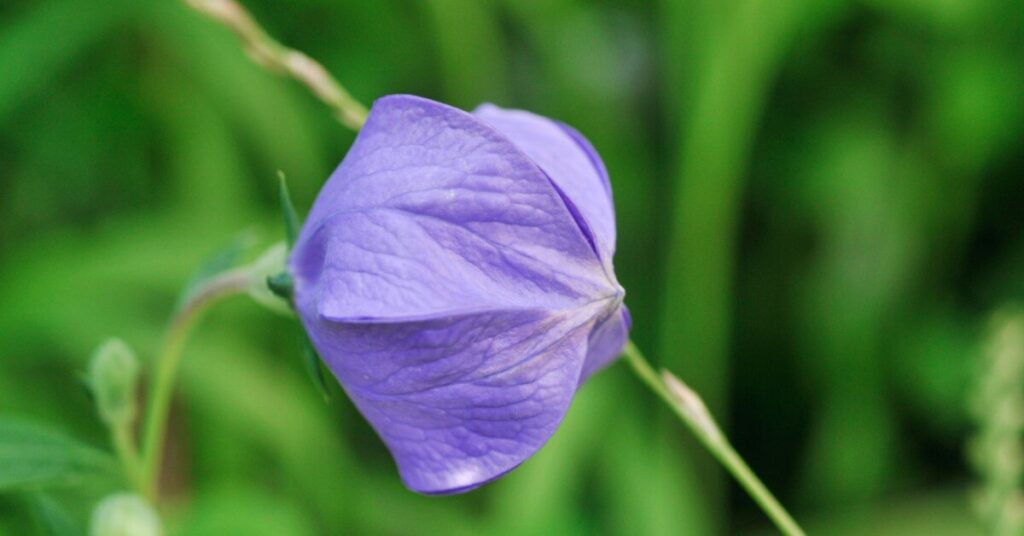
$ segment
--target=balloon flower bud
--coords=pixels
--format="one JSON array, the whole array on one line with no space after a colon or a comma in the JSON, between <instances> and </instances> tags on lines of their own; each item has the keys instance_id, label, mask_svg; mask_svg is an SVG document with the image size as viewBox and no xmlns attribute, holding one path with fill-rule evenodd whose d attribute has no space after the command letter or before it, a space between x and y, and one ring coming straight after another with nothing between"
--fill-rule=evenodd
<instances>
[{"instance_id":1,"label":"balloon flower bud","mask_svg":"<svg viewBox=\"0 0 1024 536\"><path fill-rule=\"evenodd\" d=\"M534 454L555 432L584 379L617 358L628 336L629 318L612 264L616 235L611 187L604 165L591 144L571 127L536 114L484 105L470 113L423 98L399 95L379 98L347 156L321 190L291 254L288 269L294 280L294 306L318 353L389 448L407 487L426 494L456 493L472 489L505 474Z\"/></svg>"}]
</instances>

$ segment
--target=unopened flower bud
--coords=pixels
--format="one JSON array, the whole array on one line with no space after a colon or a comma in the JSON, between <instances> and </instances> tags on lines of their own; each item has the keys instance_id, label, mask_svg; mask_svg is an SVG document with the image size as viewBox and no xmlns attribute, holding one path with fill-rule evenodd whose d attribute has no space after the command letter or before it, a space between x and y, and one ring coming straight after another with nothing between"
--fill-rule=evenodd
<instances>
[{"instance_id":1,"label":"unopened flower bud","mask_svg":"<svg viewBox=\"0 0 1024 536\"><path fill-rule=\"evenodd\" d=\"M140 496L128 493L121 493L109 496L99 503L93 512L90 527L90 536L160 536L162 532L159 517L153 508Z\"/></svg>"},{"instance_id":2,"label":"unopened flower bud","mask_svg":"<svg viewBox=\"0 0 1024 536\"><path fill-rule=\"evenodd\" d=\"M87 381L93 393L101 419L109 425L124 425L131 422L136 413L136 403L135 396L140 367L134 352L121 339L113 338L103 343L94 353L88 371Z\"/></svg>"},{"instance_id":3,"label":"unopened flower bud","mask_svg":"<svg viewBox=\"0 0 1024 536\"><path fill-rule=\"evenodd\" d=\"M293 279L292 301L315 349L389 448L407 487L425 494L462 493L500 477L530 458L555 433L581 383L621 355L631 325L613 265L616 235L611 185L599 155L582 135L565 124L531 113L483 105L470 113L420 97L396 95L378 99L347 156L322 188L290 254L287 271Z\"/></svg>"}]
</instances>

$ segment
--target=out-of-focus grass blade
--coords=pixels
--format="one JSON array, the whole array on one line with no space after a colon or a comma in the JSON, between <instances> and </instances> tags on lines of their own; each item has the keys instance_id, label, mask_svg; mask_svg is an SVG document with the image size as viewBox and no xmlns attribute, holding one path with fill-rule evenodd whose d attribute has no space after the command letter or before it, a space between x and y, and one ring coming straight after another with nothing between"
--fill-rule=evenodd
<instances>
[{"instance_id":1,"label":"out-of-focus grass blade","mask_svg":"<svg viewBox=\"0 0 1024 536\"><path fill-rule=\"evenodd\" d=\"M954 486L949 488L898 494L888 499L862 505L858 508L831 508L827 511L821 511L803 520L809 534L827 534L831 536L898 536L917 535L940 536L981 536L987 533L972 515L963 489ZM774 530L750 531L748 536L765 536L777 534Z\"/></svg>"},{"instance_id":2,"label":"out-of-focus grass blade","mask_svg":"<svg viewBox=\"0 0 1024 536\"><path fill-rule=\"evenodd\" d=\"M245 141L249 142L267 169L286 169L293 178L292 191L300 201L312 196L329 170L324 164L332 164L341 154L341 148L332 156L325 155L314 124L315 119L322 112L320 103L305 95L289 81L274 76L252 63L239 46L236 38L223 28L191 10L182 2L153 2L143 15L146 32L170 52L174 61L153 72L153 90L158 91L183 73L187 79L187 91L202 95L210 100L214 110L228 120ZM163 89L165 98L176 103L182 89L171 86ZM347 138L350 134L323 114L333 132ZM188 118L193 122L204 118ZM185 105L192 107L192 98Z\"/></svg>"},{"instance_id":3,"label":"out-of-focus grass blade","mask_svg":"<svg viewBox=\"0 0 1024 536\"><path fill-rule=\"evenodd\" d=\"M30 502L32 511L41 533L50 536L80 536L84 533L74 523L62 506L48 496L42 493L31 495Z\"/></svg>"},{"instance_id":4,"label":"out-of-focus grass blade","mask_svg":"<svg viewBox=\"0 0 1024 536\"><path fill-rule=\"evenodd\" d=\"M167 167L167 181L172 185L178 207L188 213L187 217L205 226L205 234L215 236L219 231L223 237L251 222L253 183L245 167L241 141L235 134L225 116L224 110L215 103L188 78L177 79L169 75L169 65L160 65L160 69L154 68L153 78L144 78L154 102L155 111L170 135L166 141L168 149L175 157ZM191 95L186 103L179 98L182 93ZM177 82L171 85L167 79Z\"/></svg>"},{"instance_id":5,"label":"out-of-focus grass blade","mask_svg":"<svg viewBox=\"0 0 1024 536\"><path fill-rule=\"evenodd\" d=\"M503 59L508 57L503 41L503 34L496 7L493 2L474 0L432 0L422 3L435 23L435 37L440 55L443 86L452 103L460 106L471 107L488 100L502 101L510 86ZM459 32L450 30L459 27Z\"/></svg>"},{"instance_id":6,"label":"out-of-focus grass blade","mask_svg":"<svg viewBox=\"0 0 1024 536\"><path fill-rule=\"evenodd\" d=\"M644 420L636 417L650 410L630 398L619 403L619 411L614 421L608 423L607 428L615 431L602 442L604 462L601 466L600 491L608 508L605 513L610 533L629 533L659 535L688 534L713 534L717 513L708 506L706 482L696 476L698 464L715 464L710 456L702 452L695 454L681 440L677 422L668 422L669 427L645 426Z\"/></svg>"},{"instance_id":7,"label":"out-of-focus grass blade","mask_svg":"<svg viewBox=\"0 0 1024 536\"><path fill-rule=\"evenodd\" d=\"M176 533L185 536L212 536L228 534L244 534L254 536L298 536L311 535L316 533L306 512L302 511L286 497L250 487L239 486L238 489L232 488L203 493L194 498L183 524Z\"/></svg>"},{"instance_id":8,"label":"out-of-focus grass blade","mask_svg":"<svg viewBox=\"0 0 1024 536\"><path fill-rule=\"evenodd\" d=\"M134 11L135 2L119 0L104 2L101 10L86 0L56 0L37 4L29 11L0 28L0 72L4 81L0 84L0 124L30 95L39 91L62 69L74 63L78 55L113 27L127 19Z\"/></svg>"},{"instance_id":9,"label":"out-of-focus grass blade","mask_svg":"<svg viewBox=\"0 0 1024 536\"><path fill-rule=\"evenodd\" d=\"M0 491L72 484L90 475L103 473L112 470L114 466L112 459L102 452L78 442L48 427L9 416L0 416Z\"/></svg>"}]
</instances>

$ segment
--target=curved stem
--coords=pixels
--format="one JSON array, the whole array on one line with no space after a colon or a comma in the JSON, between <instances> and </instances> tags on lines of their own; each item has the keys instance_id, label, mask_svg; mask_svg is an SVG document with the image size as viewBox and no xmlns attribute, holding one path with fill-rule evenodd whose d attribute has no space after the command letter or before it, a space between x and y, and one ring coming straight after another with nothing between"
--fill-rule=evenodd
<instances>
[{"instance_id":1,"label":"curved stem","mask_svg":"<svg viewBox=\"0 0 1024 536\"><path fill-rule=\"evenodd\" d=\"M782 533L791 536L804 536L804 532L784 508L764 485L735 450L721 431L698 395L672 374L663 370L660 377L633 342L629 341L623 351L626 361L641 380L671 408L702 444L732 475L768 516Z\"/></svg>"},{"instance_id":2,"label":"curved stem","mask_svg":"<svg viewBox=\"0 0 1024 536\"><path fill-rule=\"evenodd\" d=\"M114 447L116 454L122 465L126 477L132 486L141 491L144 487L140 472L140 462L138 450L136 446L130 426L119 424L111 427L111 441Z\"/></svg>"},{"instance_id":3,"label":"curved stem","mask_svg":"<svg viewBox=\"0 0 1024 536\"><path fill-rule=\"evenodd\" d=\"M246 291L251 275L246 269L235 269L221 274L209 280L190 295L173 316L164 338L163 346L156 359L156 367L151 376L146 414L144 422L141 465L139 469L139 481L142 493L152 502L156 501L158 493L157 485L163 452L163 447L174 384L183 347L198 316L210 306L225 297Z\"/></svg>"}]
</instances>

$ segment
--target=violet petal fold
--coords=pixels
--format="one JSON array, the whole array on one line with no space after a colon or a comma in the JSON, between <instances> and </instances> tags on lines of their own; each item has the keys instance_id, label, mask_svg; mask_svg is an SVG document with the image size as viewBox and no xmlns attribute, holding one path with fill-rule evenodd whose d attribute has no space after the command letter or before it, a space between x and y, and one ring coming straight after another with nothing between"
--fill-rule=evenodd
<instances>
[{"instance_id":1,"label":"violet petal fold","mask_svg":"<svg viewBox=\"0 0 1024 536\"><path fill-rule=\"evenodd\" d=\"M597 249L610 270L612 257L615 250L615 222L610 187L604 165L591 146L579 133L567 126L529 112L518 110L504 110L488 103L478 108L473 114L506 136L547 174L576 206L594 235Z\"/></svg>"},{"instance_id":2,"label":"violet petal fold","mask_svg":"<svg viewBox=\"0 0 1024 536\"><path fill-rule=\"evenodd\" d=\"M424 98L402 95L379 98L346 158L321 190L288 262L295 281L295 307L312 341L334 375L389 448L408 487L421 493L453 493L469 490L510 471L539 449L554 434L582 380L618 356L630 327L611 262L615 244L614 217L606 171L590 144L571 128L536 115L484 105L474 115Z\"/></svg>"}]
</instances>

